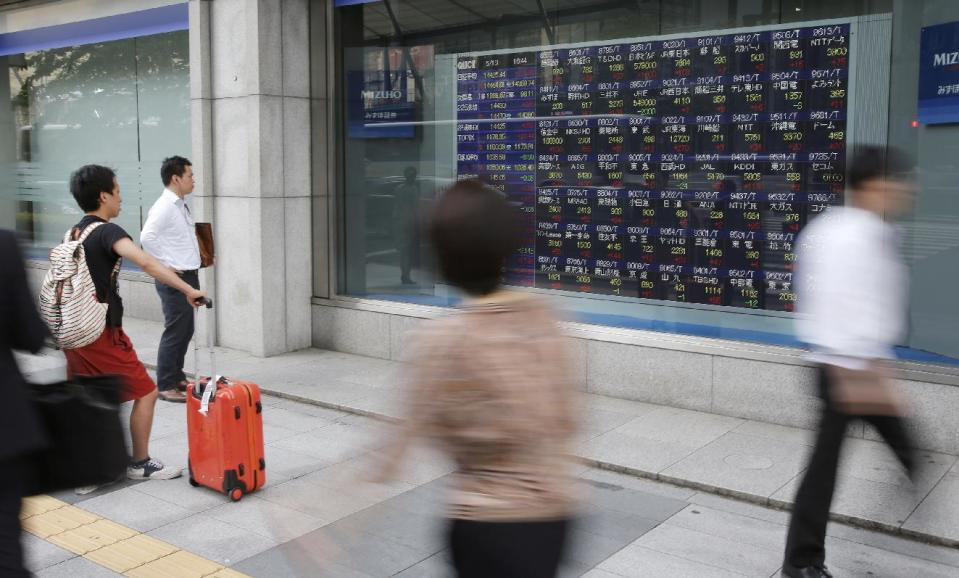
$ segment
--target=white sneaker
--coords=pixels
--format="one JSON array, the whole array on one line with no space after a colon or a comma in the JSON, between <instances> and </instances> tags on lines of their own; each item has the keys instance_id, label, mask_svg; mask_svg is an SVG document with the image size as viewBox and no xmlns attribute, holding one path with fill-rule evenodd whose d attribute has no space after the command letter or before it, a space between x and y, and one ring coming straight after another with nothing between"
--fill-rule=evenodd
<instances>
[{"instance_id":1,"label":"white sneaker","mask_svg":"<svg viewBox=\"0 0 959 578\"><path fill-rule=\"evenodd\" d=\"M86 486L75 488L74 492L77 495L86 495L91 493L97 490L101 486L95 485Z\"/></svg>"},{"instance_id":2,"label":"white sneaker","mask_svg":"<svg viewBox=\"0 0 959 578\"><path fill-rule=\"evenodd\" d=\"M127 470L127 477L132 480L155 479L159 479L164 480L176 478L182 475L182 469L166 466L157 459L149 458L142 463L129 466Z\"/></svg>"}]
</instances>

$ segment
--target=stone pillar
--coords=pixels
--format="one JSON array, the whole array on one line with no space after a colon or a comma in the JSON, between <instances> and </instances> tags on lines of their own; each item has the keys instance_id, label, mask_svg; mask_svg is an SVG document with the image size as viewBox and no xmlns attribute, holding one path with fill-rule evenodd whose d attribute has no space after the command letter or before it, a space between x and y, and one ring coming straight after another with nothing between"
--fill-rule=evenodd
<instances>
[{"instance_id":1,"label":"stone pillar","mask_svg":"<svg viewBox=\"0 0 959 578\"><path fill-rule=\"evenodd\" d=\"M309 0L191 0L191 76L194 168L198 178L195 204L200 219L212 221L217 249L217 266L204 273L203 284L212 289L216 305L216 342L222 345L265 357L310 346L311 336L310 302L312 277L311 255L309 30Z\"/></svg>"},{"instance_id":2,"label":"stone pillar","mask_svg":"<svg viewBox=\"0 0 959 578\"><path fill-rule=\"evenodd\" d=\"M330 3L326 0L310 0L310 93L312 133L312 159L313 261L313 296L328 298L333 294L333 281L330 276L331 251L336 245L336 239L332 236L331 218L333 210L332 193L336 189L335 175L329 168L329 152L333 144L332 137L331 106L328 96L328 57L330 50L327 32L327 21L330 16Z\"/></svg>"},{"instance_id":3,"label":"stone pillar","mask_svg":"<svg viewBox=\"0 0 959 578\"><path fill-rule=\"evenodd\" d=\"M210 71L210 0L190 0L189 7L190 83L191 113L191 154L190 159L193 164L195 183L194 191L189 200L193 216L197 222L214 222L213 205L212 122L212 97ZM215 314L202 310L195 332L195 339L203 346L214 341L216 324ZM199 276L201 287L216 301L215 268L201 269ZM205 372L210 370L202 363L200 367Z\"/></svg>"}]
</instances>

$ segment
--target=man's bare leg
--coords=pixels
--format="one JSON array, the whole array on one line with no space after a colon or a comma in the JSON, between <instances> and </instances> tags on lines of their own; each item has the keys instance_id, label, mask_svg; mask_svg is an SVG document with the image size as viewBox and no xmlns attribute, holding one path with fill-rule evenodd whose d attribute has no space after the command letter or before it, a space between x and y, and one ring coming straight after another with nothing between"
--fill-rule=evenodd
<instances>
[{"instance_id":1,"label":"man's bare leg","mask_svg":"<svg viewBox=\"0 0 959 578\"><path fill-rule=\"evenodd\" d=\"M130 425L134 463L141 462L149 457L149 441L152 429L155 408L158 392L154 389L151 393L139 399L134 402L130 418Z\"/></svg>"}]
</instances>

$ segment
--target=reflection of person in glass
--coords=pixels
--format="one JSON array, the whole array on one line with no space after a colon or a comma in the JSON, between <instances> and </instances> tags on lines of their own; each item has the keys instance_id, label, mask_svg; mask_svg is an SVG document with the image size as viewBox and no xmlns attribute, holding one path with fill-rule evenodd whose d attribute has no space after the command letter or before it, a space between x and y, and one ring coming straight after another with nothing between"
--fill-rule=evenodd
<instances>
[{"instance_id":1,"label":"reflection of person in glass","mask_svg":"<svg viewBox=\"0 0 959 578\"><path fill-rule=\"evenodd\" d=\"M805 476L796 494L783 565L783 574L792 578L820 578L833 576L825 567L825 536L842 442L849 422L858 418L872 425L892 448L907 471L912 475L915 461L902 416L904 412L887 361L894 358L893 347L904 335L907 307L907 271L899 255L896 228L883 219L904 216L912 207L914 188L907 175L911 166L894 151L865 146L854 158L849 169L850 205L833 208L808 225L799 238L798 301L798 335L811 346L810 359L819 365L819 389L824 401L817 440Z\"/></svg>"},{"instance_id":2,"label":"reflection of person in glass","mask_svg":"<svg viewBox=\"0 0 959 578\"><path fill-rule=\"evenodd\" d=\"M415 167L409 166L404 171L404 182L397 186L394 192L394 209L393 213L394 237L400 262L402 284L415 284L410 275L412 267L418 264L419 258L419 238L418 217L421 194L420 185L417 179L417 171Z\"/></svg>"}]
</instances>

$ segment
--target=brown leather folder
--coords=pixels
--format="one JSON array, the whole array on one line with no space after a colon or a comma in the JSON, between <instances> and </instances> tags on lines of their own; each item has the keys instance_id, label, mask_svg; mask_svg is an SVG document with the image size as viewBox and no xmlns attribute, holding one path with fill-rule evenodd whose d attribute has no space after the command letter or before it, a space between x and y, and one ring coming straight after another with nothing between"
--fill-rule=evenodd
<instances>
[{"instance_id":1,"label":"brown leather folder","mask_svg":"<svg viewBox=\"0 0 959 578\"><path fill-rule=\"evenodd\" d=\"M211 223L199 222L194 224L199 247L201 260L201 268L209 267L214 263L215 257L215 252L213 232Z\"/></svg>"},{"instance_id":2,"label":"brown leather folder","mask_svg":"<svg viewBox=\"0 0 959 578\"><path fill-rule=\"evenodd\" d=\"M834 366L827 366L832 381L831 396L836 406L844 413L851 415L893 416L904 416L908 414L908 407L898 388L894 373L890 367L874 362L868 369L855 370Z\"/></svg>"}]
</instances>

